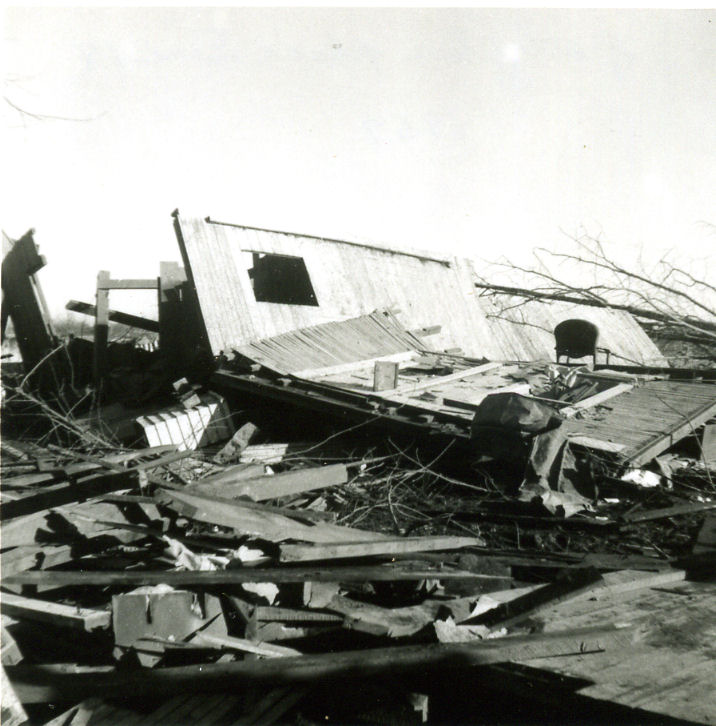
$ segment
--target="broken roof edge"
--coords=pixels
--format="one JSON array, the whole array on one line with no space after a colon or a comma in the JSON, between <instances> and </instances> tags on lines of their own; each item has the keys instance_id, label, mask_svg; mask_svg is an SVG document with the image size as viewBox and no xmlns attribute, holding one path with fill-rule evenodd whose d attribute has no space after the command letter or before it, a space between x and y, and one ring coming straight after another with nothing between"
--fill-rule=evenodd
<instances>
[{"instance_id":1,"label":"broken roof edge","mask_svg":"<svg viewBox=\"0 0 716 726\"><path fill-rule=\"evenodd\" d=\"M450 266L454 260L454 256L440 256L418 248L408 249L401 249L380 244L337 239L324 236L277 230L220 221L212 219L208 216L203 219L204 223L231 227L245 230L263 232L293 237L305 238L323 242L354 246L391 254L406 256Z\"/></svg>"}]
</instances>

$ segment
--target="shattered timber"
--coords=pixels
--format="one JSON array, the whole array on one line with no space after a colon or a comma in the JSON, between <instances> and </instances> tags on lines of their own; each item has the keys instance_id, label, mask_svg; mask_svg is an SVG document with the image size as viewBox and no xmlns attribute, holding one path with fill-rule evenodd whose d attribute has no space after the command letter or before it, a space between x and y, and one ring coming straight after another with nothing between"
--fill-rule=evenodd
<instances>
[{"instance_id":1,"label":"shattered timber","mask_svg":"<svg viewBox=\"0 0 716 726\"><path fill-rule=\"evenodd\" d=\"M671 367L640 320L628 311L494 287L487 296L469 260L180 217L175 211L173 222L182 262L163 262L154 279L118 279L99 271L95 303L70 300L66 308L93 318L94 336L62 338L54 331L36 275L45 264L30 232L17 241L3 240L3 341L12 326L22 362L4 359L0 512L3 724L129 724L508 723L716 723L716 485L716 369ZM121 290L156 290L158 321L121 312ZM112 339L118 325L136 331L135 341ZM496 303L524 295L519 307Z\"/></svg>"}]
</instances>

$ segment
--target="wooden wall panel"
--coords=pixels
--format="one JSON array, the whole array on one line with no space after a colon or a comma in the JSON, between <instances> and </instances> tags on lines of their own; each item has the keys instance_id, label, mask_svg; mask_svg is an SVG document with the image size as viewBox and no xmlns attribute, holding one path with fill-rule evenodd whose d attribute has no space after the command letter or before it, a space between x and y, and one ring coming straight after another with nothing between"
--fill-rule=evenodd
<instances>
[{"instance_id":1,"label":"wooden wall panel","mask_svg":"<svg viewBox=\"0 0 716 726\"><path fill-rule=\"evenodd\" d=\"M434 349L461 348L468 356L515 360L554 359L554 340L550 330L566 315L594 319L602 330L603 342L626 358L640 362L654 362L660 353L629 315L615 319L612 312L593 309L565 312L557 305L525 308L534 319L527 326L488 317L493 311L487 301L481 301L475 288L472 261L391 250L365 245L177 217L177 234L190 281L195 285L212 351L217 354L253 341L309 326L368 314L379 308L397 308L399 321L408 329L440 324L442 331L429 340ZM297 256L305 262L319 305L311 306L256 302L248 272L252 259L241 251Z\"/></svg>"}]
</instances>

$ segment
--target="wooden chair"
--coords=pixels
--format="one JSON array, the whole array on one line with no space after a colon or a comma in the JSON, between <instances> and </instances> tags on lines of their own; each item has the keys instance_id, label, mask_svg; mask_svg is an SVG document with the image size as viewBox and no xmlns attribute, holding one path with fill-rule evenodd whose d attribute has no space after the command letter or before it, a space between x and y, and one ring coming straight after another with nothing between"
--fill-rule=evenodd
<instances>
[{"instance_id":1,"label":"wooden chair","mask_svg":"<svg viewBox=\"0 0 716 726\"><path fill-rule=\"evenodd\" d=\"M554 329L554 333L556 345L556 358L558 363L561 356L566 356L568 362L570 358L580 358L591 355L595 364L598 350L606 353L606 360L608 365L610 352L608 349L597 347L599 336L599 328L594 324L584 319L568 319L559 323Z\"/></svg>"}]
</instances>

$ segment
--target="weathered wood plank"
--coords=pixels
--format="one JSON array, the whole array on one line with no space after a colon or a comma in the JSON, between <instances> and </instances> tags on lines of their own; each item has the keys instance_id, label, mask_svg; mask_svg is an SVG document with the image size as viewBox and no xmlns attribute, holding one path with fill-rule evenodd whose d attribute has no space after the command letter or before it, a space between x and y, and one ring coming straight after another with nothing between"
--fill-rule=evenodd
<instances>
[{"instance_id":1,"label":"weathered wood plank","mask_svg":"<svg viewBox=\"0 0 716 726\"><path fill-rule=\"evenodd\" d=\"M461 549L467 547L485 545L482 539L472 537L437 536L433 537L414 537L398 538L377 542L359 542L331 543L312 545L281 545L280 560L284 562L311 561L320 561L332 559L367 557L382 555L391 555L415 552L426 552Z\"/></svg>"},{"instance_id":2,"label":"weathered wood plank","mask_svg":"<svg viewBox=\"0 0 716 726\"><path fill-rule=\"evenodd\" d=\"M227 497L238 497L247 496L256 501L263 501L322 488L344 484L348 479L347 467L341 463L319 467L313 467L306 469L297 469L273 475L241 480L230 484L225 481L218 484L207 483L200 481L188 487L187 491L203 494Z\"/></svg>"},{"instance_id":3,"label":"weathered wood plank","mask_svg":"<svg viewBox=\"0 0 716 726\"><path fill-rule=\"evenodd\" d=\"M630 383L620 383L616 385L592 396L577 402L561 410L562 417L568 418L575 415L580 411L600 405L613 398L629 391L633 389L634 384Z\"/></svg>"},{"instance_id":4,"label":"weathered wood plank","mask_svg":"<svg viewBox=\"0 0 716 726\"><path fill-rule=\"evenodd\" d=\"M621 517L622 521L630 524L634 523L657 520L679 515L692 514L713 509L716 509L716 501L710 502L698 502L676 505L666 508L643 511L637 511L625 514Z\"/></svg>"},{"instance_id":5,"label":"weathered wood plank","mask_svg":"<svg viewBox=\"0 0 716 726\"><path fill-rule=\"evenodd\" d=\"M134 698L149 693L156 695L171 694L190 688L194 692L214 692L233 687L238 682L249 684L266 683L276 686L293 683L309 683L328 678L371 677L389 673L393 676L418 669L422 672L431 668L448 669L461 668L520 659L541 658L603 650L610 647L627 648L633 641L633 628L605 626L557 633L505 637L472 643L405 646L248 661L155 669L142 669L141 673L119 671L112 668L66 668L18 665L7 668L20 700L25 703L64 701L110 691L117 697L130 692Z\"/></svg>"},{"instance_id":6,"label":"weathered wood plank","mask_svg":"<svg viewBox=\"0 0 716 726\"><path fill-rule=\"evenodd\" d=\"M321 542L375 540L387 539L381 534L324 523L306 525L264 508L245 506L234 500L190 494L185 491L162 490L154 496L157 500L169 505L186 516L201 521L231 528L240 533L253 535L277 542L293 539L311 542Z\"/></svg>"},{"instance_id":7,"label":"weathered wood plank","mask_svg":"<svg viewBox=\"0 0 716 726\"><path fill-rule=\"evenodd\" d=\"M98 629L104 629L110 626L112 616L110 611L92 609L18 596L8 593L3 593L0 597L0 607L3 614L19 619L23 619L49 623L53 625L75 629L90 631Z\"/></svg>"},{"instance_id":8,"label":"weathered wood plank","mask_svg":"<svg viewBox=\"0 0 716 726\"><path fill-rule=\"evenodd\" d=\"M110 272L103 270L98 272L96 291L96 305L94 335L93 366L95 387L99 387L102 378L106 375L108 366L107 351L109 320L108 314L109 308L109 293L105 285L110 279Z\"/></svg>"},{"instance_id":9,"label":"weathered wood plank","mask_svg":"<svg viewBox=\"0 0 716 726\"><path fill-rule=\"evenodd\" d=\"M567 570L558 581L544 586L515 599L502 603L496 607L474 618L467 620L464 624L480 623L491 628L500 627L511 627L534 615L538 612L559 602L571 599L587 591L592 591L596 583L601 581L602 577L595 569L589 568Z\"/></svg>"},{"instance_id":10,"label":"weathered wood plank","mask_svg":"<svg viewBox=\"0 0 716 726\"><path fill-rule=\"evenodd\" d=\"M13 684L6 674L5 666L0 665L0 679L1 711L0 716L3 726L20 726L29 722L29 720L20 698L17 695Z\"/></svg>"},{"instance_id":11,"label":"weathered wood plank","mask_svg":"<svg viewBox=\"0 0 716 726\"><path fill-rule=\"evenodd\" d=\"M145 279L110 279L109 276L101 281L101 288L98 282L98 290L127 289L157 289L158 285L157 278Z\"/></svg>"},{"instance_id":12,"label":"weathered wood plank","mask_svg":"<svg viewBox=\"0 0 716 726\"><path fill-rule=\"evenodd\" d=\"M12 321L17 343L25 368L29 372L54 348L55 338L51 325L49 312L35 275L45 264L45 259L40 255L31 230L16 242L2 260L3 319L5 323L8 314ZM2 337L5 338L5 328L3 324Z\"/></svg>"},{"instance_id":13,"label":"weathered wood plank","mask_svg":"<svg viewBox=\"0 0 716 726\"><path fill-rule=\"evenodd\" d=\"M61 570L27 571L14 574L3 579L7 584L30 585L50 585L60 587L72 585L91 586L118 585L135 587L143 585L169 584L174 587L187 586L201 586L237 584L251 582L300 583L308 581L333 582L412 581L427 579L504 579L496 576L483 575L463 570L429 567L413 568L393 564L374 566L296 568L292 567L276 568L252 568L209 571L144 571L134 570L112 571L75 571Z\"/></svg>"},{"instance_id":14,"label":"weathered wood plank","mask_svg":"<svg viewBox=\"0 0 716 726\"><path fill-rule=\"evenodd\" d=\"M20 495L13 500L0 502L0 519L5 520L38 512L74 502L82 501L98 495L128 488L131 484L131 475L127 473L117 473L106 475L93 475L75 482L63 482L40 488Z\"/></svg>"},{"instance_id":15,"label":"weathered wood plank","mask_svg":"<svg viewBox=\"0 0 716 726\"><path fill-rule=\"evenodd\" d=\"M429 378L413 383L407 383L390 391L385 391L385 395L410 395L414 393L434 388L439 388L448 383L461 380L493 370L502 366L502 362L490 362L477 366L457 371L449 375Z\"/></svg>"},{"instance_id":16,"label":"weathered wood plank","mask_svg":"<svg viewBox=\"0 0 716 726\"><path fill-rule=\"evenodd\" d=\"M254 642L250 640L229 636L218 636L199 632L192 638L190 642L196 644L214 648L231 650L249 653L269 658L282 657L300 656L301 652L295 649L277 645L270 643Z\"/></svg>"},{"instance_id":17,"label":"weathered wood plank","mask_svg":"<svg viewBox=\"0 0 716 726\"><path fill-rule=\"evenodd\" d=\"M108 319L119 324L151 332L159 332L159 322L147 318L110 309L107 311ZM65 308L70 311L90 316L96 316L97 310L96 306L89 303L73 300L66 302Z\"/></svg>"},{"instance_id":18,"label":"weathered wood plank","mask_svg":"<svg viewBox=\"0 0 716 726\"><path fill-rule=\"evenodd\" d=\"M410 361L418 357L420 353L413 351L405 351L401 352L354 362L350 362L315 368L309 368L291 373L296 377L312 379L339 374L350 372L353 373L370 370L377 362L391 362L398 363Z\"/></svg>"}]
</instances>

